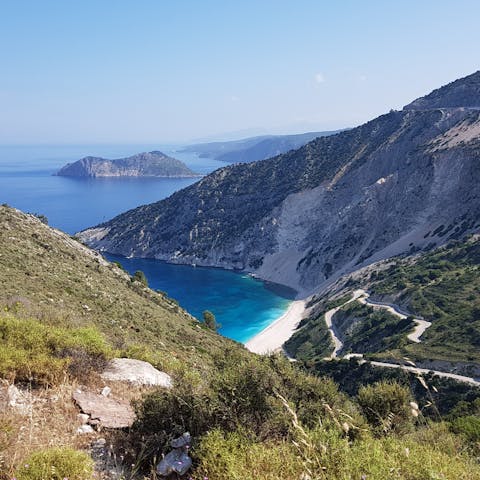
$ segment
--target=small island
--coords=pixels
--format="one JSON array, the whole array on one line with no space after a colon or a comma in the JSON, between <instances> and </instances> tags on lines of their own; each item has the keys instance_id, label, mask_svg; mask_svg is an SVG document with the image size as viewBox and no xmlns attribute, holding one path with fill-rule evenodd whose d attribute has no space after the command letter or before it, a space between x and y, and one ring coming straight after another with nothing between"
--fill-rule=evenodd
<instances>
[{"instance_id":1,"label":"small island","mask_svg":"<svg viewBox=\"0 0 480 480\"><path fill-rule=\"evenodd\" d=\"M175 178L189 178L202 176L189 169L181 160L170 157L159 151L151 151L137 154L129 157L111 160L99 157L89 156L83 158L73 163L69 163L61 168L55 175L60 176L80 177L85 178L112 177L152 177Z\"/></svg>"}]
</instances>

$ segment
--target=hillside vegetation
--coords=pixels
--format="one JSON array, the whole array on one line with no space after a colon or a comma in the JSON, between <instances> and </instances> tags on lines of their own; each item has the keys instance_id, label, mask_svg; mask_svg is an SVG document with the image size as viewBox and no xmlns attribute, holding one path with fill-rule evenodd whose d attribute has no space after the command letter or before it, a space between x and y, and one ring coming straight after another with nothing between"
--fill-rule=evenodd
<instances>
[{"instance_id":1,"label":"hillside vegetation","mask_svg":"<svg viewBox=\"0 0 480 480\"><path fill-rule=\"evenodd\" d=\"M4 206L0 208L2 310L0 314L0 376L7 385L14 382L29 399L27 414L14 410L0 411L0 478L30 480L58 479L91 480L90 442L106 437L114 469L95 473L99 478L122 479L153 479L156 461L169 451L169 441L188 430L191 434L193 467L185 478L219 480L230 478L258 480L355 479L382 480L393 477L402 480L449 479L479 480L477 410L471 396L462 396L463 405L450 405L434 424L423 412L426 404L415 405L411 387L400 382L381 380L360 388L350 397L340 392L333 380L306 373L282 356L262 357L251 354L238 344L209 331L169 299L147 287L69 237L44 225L39 219ZM126 356L145 358L173 376L173 389L141 389L111 384L114 394L133 399L138 420L128 429L94 432L85 438L76 433L78 411L70 397L79 385L99 390L103 386L98 377L109 357ZM457 412L447 419L455 406Z\"/></svg>"},{"instance_id":2,"label":"hillside vegetation","mask_svg":"<svg viewBox=\"0 0 480 480\"><path fill-rule=\"evenodd\" d=\"M406 356L413 360L456 362L480 366L480 243L478 235L464 241L453 241L444 247L412 256L390 260L386 269L382 263L377 267L370 267L368 273L354 277L334 295L343 303L351 296L354 289L359 287L369 290L373 299L396 304L414 316L422 317L433 324L423 333L420 344L411 342L406 337L415 325L411 319L402 320L384 311L354 302L344 306L333 316L333 322L344 345L343 354L351 352L358 353L370 353L372 357L401 360ZM286 344L287 350L301 360L318 360L330 354L333 348L328 330L325 324L324 313L337 304L324 298L316 298L310 318L303 321L300 328Z\"/></svg>"},{"instance_id":3,"label":"hillside vegetation","mask_svg":"<svg viewBox=\"0 0 480 480\"><path fill-rule=\"evenodd\" d=\"M399 259L386 270L372 274L370 287L371 293L381 298L388 297L397 302L413 314L421 316L432 322L432 326L425 331L420 344L405 346L406 352L417 357L434 358L457 361L468 361L480 363L480 244L479 237L475 236L469 241L455 243L412 259Z\"/></svg>"},{"instance_id":4,"label":"hillside vegetation","mask_svg":"<svg viewBox=\"0 0 480 480\"><path fill-rule=\"evenodd\" d=\"M128 353L151 352L157 365L164 368L169 364L208 364L212 354L228 345L232 348L237 348L233 342L214 334L162 293L156 293L138 281L132 281L129 275L116 265L108 262L99 255L65 234L50 228L32 215L26 215L14 209L2 206L0 210L0 302L10 310L18 311L21 315L38 317L41 321L61 327L84 327L93 326L105 335L112 348Z\"/></svg>"}]
</instances>

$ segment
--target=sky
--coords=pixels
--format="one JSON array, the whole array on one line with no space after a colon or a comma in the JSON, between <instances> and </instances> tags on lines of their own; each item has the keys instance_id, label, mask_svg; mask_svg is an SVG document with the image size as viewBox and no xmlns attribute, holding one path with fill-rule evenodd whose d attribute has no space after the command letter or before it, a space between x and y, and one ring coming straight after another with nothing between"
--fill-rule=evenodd
<instances>
[{"instance_id":1,"label":"sky","mask_svg":"<svg viewBox=\"0 0 480 480\"><path fill-rule=\"evenodd\" d=\"M0 144L167 143L271 133L277 134L339 129L358 125L393 108L397 109L437 87L478 70L480 1L474 0L328 0L236 0L0 0Z\"/></svg>"}]
</instances>

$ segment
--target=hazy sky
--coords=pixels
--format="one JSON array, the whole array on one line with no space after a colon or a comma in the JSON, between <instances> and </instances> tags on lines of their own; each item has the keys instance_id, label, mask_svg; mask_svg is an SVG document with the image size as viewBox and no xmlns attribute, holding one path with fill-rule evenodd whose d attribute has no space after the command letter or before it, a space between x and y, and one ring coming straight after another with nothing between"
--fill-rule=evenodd
<instances>
[{"instance_id":1,"label":"hazy sky","mask_svg":"<svg viewBox=\"0 0 480 480\"><path fill-rule=\"evenodd\" d=\"M0 143L116 143L167 142L193 139L232 131L284 133L334 129L357 125L392 108L397 108L443 84L479 70L480 40L478 26L480 4L479 0L297 0L293 1L271 0L151 0L0 0Z\"/></svg>"}]
</instances>

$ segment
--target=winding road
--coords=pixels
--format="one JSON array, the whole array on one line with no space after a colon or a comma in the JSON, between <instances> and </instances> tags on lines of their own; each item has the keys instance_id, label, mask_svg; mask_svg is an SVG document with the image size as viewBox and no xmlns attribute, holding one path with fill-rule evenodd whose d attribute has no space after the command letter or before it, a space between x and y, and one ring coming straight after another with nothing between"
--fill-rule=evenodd
<instances>
[{"instance_id":1,"label":"winding road","mask_svg":"<svg viewBox=\"0 0 480 480\"><path fill-rule=\"evenodd\" d=\"M333 324L332 319L336 312L349 303L357 300L361 303L377 309L383 309L403 320L409 316L406 312L402 311L397 305L372 301L368 299L369 295L365 290L359 289L354 291L352 298L343 304L339 306L329 310L325 314L325 321L331 335L334 345L334 350L327 360L333 360L337 358L349 359L354 357L361 358L360 363L365 363L368 361L363 359L363 354L357 353L352 353L348 354L343 357L338 356L343 347L343 343L338 337ZM444 378L448 378L480 387L480 381L474 378L452 373L437 371L416 367L413 363L410 365L397 364L384 362L370 361L369 363L374 366L389 368L397 368L417 374L433 373L433 375ZM427 328L430 327L431 323L419 318L413 318L416 325L413 331L406 336L411 341L417 343L421 342L420 338Z\"/></svg>"},{"instance_id":2,"label":"winding road","mask_svg":"<svg viewBox=\"0 0 480 480\"><path fill-rule=\"evenodd\" d=\"M383 309L395 316L401 319L406 319L410 315L403 311L396 305L388 303L378 302L372 301L368 299L369 295L365 290L358 290L355 292L359 294L358 301L363 304L373 307L375 309ZM423 319L414 317L411 316L416 325L413 331L406 337L411 341L417 343L421 342L420 338L427 328L431 327L431 323Z\"/></svg>"}]
</instances>

